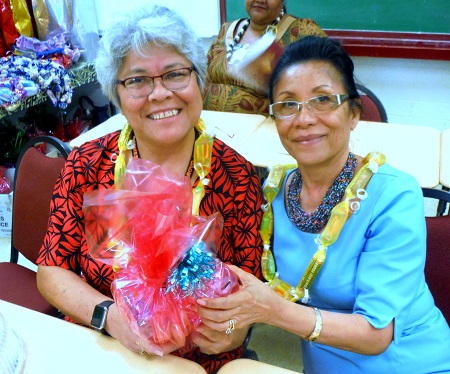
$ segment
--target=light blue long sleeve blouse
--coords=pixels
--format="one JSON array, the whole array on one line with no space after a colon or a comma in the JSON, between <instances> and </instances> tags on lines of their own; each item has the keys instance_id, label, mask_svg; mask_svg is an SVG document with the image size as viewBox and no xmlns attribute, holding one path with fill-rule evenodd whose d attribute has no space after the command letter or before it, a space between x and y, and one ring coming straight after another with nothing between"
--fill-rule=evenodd
<instances>
[{"instance_id":1,"label":"light blue long sleeve blouse","mask_svg":"<svg viewBox=\"0 0 450 374\"><path fill-rule=\"evenodd\" d=\"M345 313L361 314L376 328L384 328L394 319L394 339L386 351L379 355L373 356L364 355L338 349L317 343L302 341L302 349L305 374L350 373L401 373L414 374L442 372L450 373L450 329L441 312L435 307L433 298L424 279L424 269L426 254L426 229L421 188L413 177L384 164L373 177L367 187L368 198L361 202L360 208L346 223L337 241L328 248L326 262L310 289L311 305L323 310ZM297 285L317 247L314 240L318 235L303 232L296 228L287 217L283 192L273 201L274 221L274 236L273 249L278 272L281 279L292 285ZM284 192L287 178L288 172L283 185Z\"/></svg>"}]
</instances>

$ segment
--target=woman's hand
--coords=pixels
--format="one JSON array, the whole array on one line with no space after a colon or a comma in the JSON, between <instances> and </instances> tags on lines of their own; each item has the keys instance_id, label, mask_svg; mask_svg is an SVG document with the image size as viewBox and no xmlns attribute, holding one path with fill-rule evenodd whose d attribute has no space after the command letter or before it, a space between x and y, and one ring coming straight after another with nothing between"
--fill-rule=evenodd
<instances>
[{"instance_id":1,"label":"woman's hand","mask_svg":"<svg viewBox=\"0 0 450 374\"><path fill-rule=\"evenodd\" d=\"M248 330L251 325L258 322L270 323L276 314L277 306L283 299L269 287L252 275L233 265L228 265L238 276L240 280L241 286L240 290L225 297L211 299L205 298L197 300L198 305L197 308L203 324L211 329L225 334L226 330L230 327L230 321L233 320L235 328Z\"/></svg>"},{"instance_id":2,"label":"woman's hand","mask_svg":"<svg viewBox=\"0 0 450 374\"><path fill-rule=\"evenodd\" d=\"M90 325L93 310L95 305L105 300L105 296L88 284L72 271L56 266L45 266L39 265L37 273L37 284L40 291L49 302L60 310L67 316L76 321L86 326ZM166 355L181 347L172 343L168 343L161 345L151 343L140 337L131 330L128 322L119 312L116 304L112 304L108 310L107 318L105 326L106 331L113 337L120 341L121 344L132 351L139 353L144 352L161 356ZM72 294L72 298L67 296Z\"/></svg>"},{"instance_id":3,"label":"woman's hand","mask_svg":"<svg viewBox=\"0 0 450 374\"><path fill-rule=\"evenodd\" d=\"M232 350L242 345L248 333L248 328L235 329L231 334L227 334L222 331L215 330L202 323L193 333L193 342L199 347L201 352L205 354L216 354Z\"/></svg>"},{"instance_id":4,"label":"woman's hand","mask_svg":"<svg viewBox=\"0 0 450 374\"><path fill-rule=\"evenodd\" d=\"M117 339L123 345L130 350L142 355L151 354L161 356L167 355L181 347L173 343L156 344L139 336L132 331L128 322L120 314L115 303L109 309L106 326L106 329L110 335Z\"/></svg>"}]
</instances>

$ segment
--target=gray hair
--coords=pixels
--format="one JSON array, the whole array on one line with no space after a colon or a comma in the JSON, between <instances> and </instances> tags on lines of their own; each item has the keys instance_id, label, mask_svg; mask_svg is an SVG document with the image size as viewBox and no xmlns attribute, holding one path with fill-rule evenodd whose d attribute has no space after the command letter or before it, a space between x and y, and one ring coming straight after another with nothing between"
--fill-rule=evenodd
<instances>
[{"instance_id":1,"label":"gray hair","mask_svg":"<svg viewBox=\"0 0 450 374\"><path fill-rule=\"evenodd\" d=\"M130 12L110 23L104 32L99 44L99 48L95 63L97 78L102 88L103 93L116 105L120 107L120 102L116 87L116 80L119 72L122 67L124 58L131 52L145 57L150 45L167 46L174 48L191 62L197 74L197 80L201 91L203 90L206 73L206 54L201 40L196 34L190 25L176 12L163 6L155 5L141 7Z\"/></svg>"}]
</instances>

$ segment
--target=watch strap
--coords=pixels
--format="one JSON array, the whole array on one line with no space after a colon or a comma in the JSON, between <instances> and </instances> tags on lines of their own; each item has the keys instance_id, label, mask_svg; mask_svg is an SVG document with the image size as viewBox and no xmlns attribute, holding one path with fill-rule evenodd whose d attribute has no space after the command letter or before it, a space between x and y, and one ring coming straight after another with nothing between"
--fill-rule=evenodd
<instances>
[{"instance_id":1,"label":"watch strap","mask_svg":"<svg viewBox=\"0 0 450 374\"><path fill-rule=\"evenodd\" d=\"M115 301L111 300L107 300L102 302L97 306L106 307L108 309L111 305L115 303Z\"/></svg>"}]
</instances>

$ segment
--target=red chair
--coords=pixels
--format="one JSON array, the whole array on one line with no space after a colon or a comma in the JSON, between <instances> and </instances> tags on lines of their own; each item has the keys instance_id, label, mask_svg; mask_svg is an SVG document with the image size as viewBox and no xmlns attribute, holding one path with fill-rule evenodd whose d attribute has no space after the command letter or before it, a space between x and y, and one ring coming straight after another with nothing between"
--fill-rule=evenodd
<instances>
[{"instance_id":1,"label":"red chair","mask_svg":"<svg viewBox=\"0 0 450 374\"><path fill-rule=\"evenodd\" d=\"M383 105L376 95L370 90L366 87L357 83L356 86L360 95L362 105L361 120L366 121L384 122L388 122L387 114Z\"/></svg>"},{"instance_id":2,"label":"red chair","mask_svg":"<svg viewBox=\"0 0 450 374\"><path fill-rule=\"evenodd\" d=\"M430 217L426 217L427 233L427 250L425 270L425 277L428 285L434 298L436 306L440 309L447 320L450 324L450 215L442 215L444 211L438 211L436 216ZM422 188L423 192L425 198L439 199L438 203L444 202L446 204L450 203L450 193L443 190L426 188Z\"/></svg>"},{"instance_id":3,"label":"red chair","mask_svg":"<svg viewBox=\"0 0 450 374\"><path fill-rule=\"evenodd\" d=\"M0 299L47 314L56 316L59 311L47 302L37 289L36 280L36 272L18 263L19 254L35 264L46 232L49 214L50 203L55 183L60 172L70 151L70 147L55 137L45 136L39 136L30 140L22 150L17 163L14 182L11 247L11 257L10 262L0 262ZM46 143L55 147L62 157L48 157L33 146L41 143Z\"/></svg>"}]
</instances>

